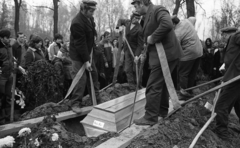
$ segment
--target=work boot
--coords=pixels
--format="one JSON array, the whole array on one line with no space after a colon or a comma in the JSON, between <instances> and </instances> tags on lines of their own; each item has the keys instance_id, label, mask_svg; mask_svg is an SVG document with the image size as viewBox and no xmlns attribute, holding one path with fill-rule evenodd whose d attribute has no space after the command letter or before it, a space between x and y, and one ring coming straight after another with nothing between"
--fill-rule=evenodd
<instances>
[{"instance_id":1,"label":"work boot","mask_svg":"<svg viewBox=\"0 0 240 148\"><path fill-rule=\"evenodd\" d=\"M157 124L157 122L151 121L148 120L143 117L139 119L136 119L132 122L135 123L137 125L150 125L151 126Z\"/></svg>"},{"instance_id":2,"label":"work boot","mask_svg":"<svg viewBox=\"0 0 240 148\"><path fill-rule=\"evenodd\" d=\"M179 94L179 100L187 101L188 100L193 97L195 97L193 95L189 93L185 90L184 89L180 89Z\"/></svg>"},{"instance_id":3,"label":"work boot","mask_svg":"<svg viewBox=\"0 0 240 148\"><path fill-rule=\"evenodd\" d=\"M228 131L224 132L220 132L219 130L215 129L212 131L221 139L225 141L230 141L231 137L230 139L230 133Z\"/></svg>"}]
</instances>

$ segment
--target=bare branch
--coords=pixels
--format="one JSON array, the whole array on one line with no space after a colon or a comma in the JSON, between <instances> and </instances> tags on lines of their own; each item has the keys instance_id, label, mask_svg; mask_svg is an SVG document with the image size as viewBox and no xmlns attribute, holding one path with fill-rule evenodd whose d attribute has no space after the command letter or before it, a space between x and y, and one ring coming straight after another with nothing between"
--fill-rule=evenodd
<instances>
[{"instance_id":1,"label":"bare branch","mask_svg":"<svg viewBox=\"0 0 240 148\"><path fill-rule=\"evenodd\" d=\"M72 4L74 3L68 0L67 1L77 10L78 10L76 6L74 5L76 4Z\"/></svg>"},{"instance_id":2,"label":"bare branch","mask_svg":"<svg viewBox=\"0 0 240 148\"><path fill-rule=\"evenodd\" d=\"M200 6L200 7L204 12L206 16L206 11L202 6L200 3L195 0L195 3Z\"/></svg>"},{"instance_id":3,"label":"bare branch","mask_svg":"<svg viewBox=\"0 0 240 148\"><path fill-rule=\"evenodd\" d=\"M54 9L50 7L46 6L34 6L32 7L43 8L49 9L53 11L54 11Z\"/></svg>"}]
</instances>

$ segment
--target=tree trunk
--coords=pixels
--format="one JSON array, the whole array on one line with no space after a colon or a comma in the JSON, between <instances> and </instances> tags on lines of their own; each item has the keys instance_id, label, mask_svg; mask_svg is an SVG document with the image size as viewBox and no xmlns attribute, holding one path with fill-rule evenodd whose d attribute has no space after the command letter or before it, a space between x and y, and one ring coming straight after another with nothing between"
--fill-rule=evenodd
<instances>
[{"instance_id":1,"label":"tree trunk","mask_svg":"<svg viewBox=\"0 0 240 148\"><path fill-rule=\"evenodd\" d=\"M53 38L54 36L54 35L58 33L58 4L59 0L53 0L54 9L54 13L53 17L54 21L54 25Z\"/></svg>"},{"instance_id":2,"label":"tree trunk","mask_svg":"<svg viewBox=\"0 0 240 148\"><path fill-rule=\"evenodd\" d=\"M19 23L20 13L20 9L22 2L22 0L17 1L19 0L14 0L15 6L15 20L14 25L15 37L19 31Z\"/></svg>"},{"instance_id":3,"label":"tree trunk","mask_svg":"<svg viewBox=\"0 0 240 148\"><path fill-rule=\"evenodd\" d=\"M181 0L176 0L175 3L175 7L173 11L173 15L177 15L180 7Z\"/></svg>"},{"instance_id":4,"label":"tree trunk","mask_svg":"<svg viewBox=\"0 0 240 148\"><path fill-rule=\"evenodd\" d=\"M194 0L186 0L187 16L187 18L191 17L191 16L195 17L195 7Z\"/></svg>"}]
</instances>

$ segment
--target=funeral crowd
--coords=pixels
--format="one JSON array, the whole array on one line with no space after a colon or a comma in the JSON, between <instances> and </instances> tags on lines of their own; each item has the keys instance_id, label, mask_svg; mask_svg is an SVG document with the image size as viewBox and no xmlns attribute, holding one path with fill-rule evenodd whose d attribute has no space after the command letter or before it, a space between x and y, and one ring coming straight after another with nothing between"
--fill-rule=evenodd
<instances>
[{"instance_id":1,"label":"funeral crowd","mask_svg":"<svg viewBox=\"0 0 240 148\"><path fill-rule=\"evenodd\" d=\"M56 34L53 41L47 38L44 39L35 34L28 37L22 32L17 33L16 39L11 38L11 32L6 29L0 30L0 103L1 115L12 96L13 73L16 72L18 80L22 75L27 75L28 67L35 62L41 60L45 60L63 70L61 74L63 85L66 80L70 82L82 71L84 72L72 91L70 99L81 101L85 94L85 87L90 93L90 78L93 82L97 103L101 103L101 98L99 94L99 90L112 83L114 77L114 73L117 69L117 83L128 83L139 88L146 87L146 111L143 117L133 122L138 125L153 125L157 123L159 118L164 118L167 116L169 107L169 91L166 84L165 67L167 63L174 86L178 93L180 100L185 101L194 96L192 92L185 90L196 85L196 77L198 73L203 73L210 81L223 76L222 82L230 80L240 74L240 33L237 28L229 26L221 30L222 40L212 41L210 37L204 41L200 40L195 29L196 18L192 17L181 20L176 16L171 16L168 10L164 6L152 4L151 0L133 0L131 4L136 9L131 15L130 19L124 18L119 19L116 27L119 32L119 36L112 36L110 32L106 31L101 35L97 35L95 28L95 24L93 15L98 6L96 2L91 0L83 0L78 14L73 18L70 28L70 39L66 39L60 34ZM219 137L224 139L228 138L228 116L233 107L236 113L240 118L240 80L223 88L216 106L215 111L217 113L216 122L216 132ZM136 74L141 66L143 67L143 73L139 75L140 83L137 87L137 82ZM72 110L77 113L81 112L81 103L72 107ZM158 58L164 54L167 58ZM180 106L179 101L173 107Z\"/></svg>"}]
</instances>

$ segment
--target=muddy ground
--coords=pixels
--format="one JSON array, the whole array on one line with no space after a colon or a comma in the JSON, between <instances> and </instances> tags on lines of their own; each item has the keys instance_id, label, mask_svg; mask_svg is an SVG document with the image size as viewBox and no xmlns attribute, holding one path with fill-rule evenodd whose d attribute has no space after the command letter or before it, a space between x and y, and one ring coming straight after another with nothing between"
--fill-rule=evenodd
<instances>
[{"instance_id":1,"label":"muddy ground","mask_svg":"<svg viewBox=\"0 0 240 148\"><path fill-rule=\"evenodd\" d=\"M51 102L47 103L44 104L38 107L31 111L27 112L22 115L21 120L26 120L28 119L40 117L52 114L56 114L62 112L68 111L71 110L71 106L73 103L71 100L67 100L65 101L59 105L59 104ZM116 98L130 93L131 91L132 93L135 89L135 87L126 83L124 84L116 84L115 87L111 87L107 89L104 91L100 92L100 95L102 99L101 101L102 103ZM85 106L91 106L92 104L91 98L88 95L83 98L82 104L83 108ZM73 102L75 103L77 102Z\"/></svg>"},{"instance_id":2,"label":"muddy ground","mask_svg":"<svg viewBox=\"0 0 240 148\"><path fill-rule=\"evenodd\" d=\"M194 138L200 130L210 117L211 112L207 110L204 106L207 101L212 104L214 96L214 92L192 103L187 105L175 114L168 119L162 121L148 129L140 133L132 142L127 148L188 148ZM230 126L229 130L231 135L231 140L227 141L222 141L224 140L218 138L214 132L213 133L215 126L215 122L212 122L209 127L205 130L203 134L199 139L197 143L194 148L240 148L240 131L239 122L235 115L231 114L229 120ZM195 95L205 91L210 89L214 85L208 85L194 90Z\"/></svg>"},{"instance_id":3,"label":"muddy ground","mask_svg":"<svg viewBox=\"0 0 240 148\"><path fill-rule=\"evenodd\" d=\"M42 105L27 113L22 116L22 120L24 120L38 117L45 116L45 119L40 123L31 128L31 134L27 136L28 147L34 148L36 147L34 143L37 137L41 144L41 148L60 148L59 145L63 148L89 148L94 147L100 144L113 137L119 135L116 133L107 133L94 138L90 138L86 137L84 131L80 122L84 117L79 117L80 119L69 119L68 121L56 122L55 116L60 112L71 110L71 101L68 100L60 105L51 102ZM134 91L135 87L131 85L125 84L115 84L115 88L111 87L106 90L101 92L100 94L102 98L102 102L105 102L127 94ZM15 132L12 136L16 137L16 143L14 144L14 148L19 148L25 145L25 139L17 136L19 135ZM91 99L87 96L83 98L82 105L87 106L92 105ZM58 133L60 139L56 142L51 141L51 134Z\"/></svg>"}]
</instances>

